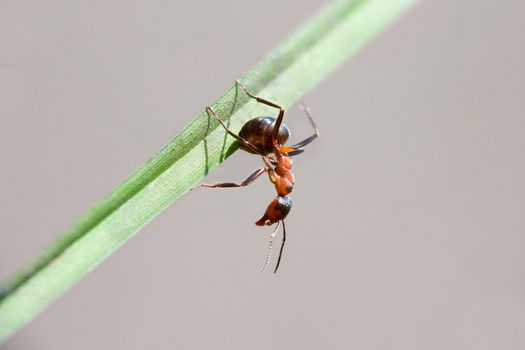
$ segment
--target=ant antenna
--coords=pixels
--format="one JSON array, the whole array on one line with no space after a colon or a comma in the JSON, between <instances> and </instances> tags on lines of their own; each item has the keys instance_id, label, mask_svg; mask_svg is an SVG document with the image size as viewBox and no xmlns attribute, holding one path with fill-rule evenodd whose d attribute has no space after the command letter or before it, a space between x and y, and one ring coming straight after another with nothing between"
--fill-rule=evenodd
<instances>
[{"instance_id":1,"label":"ant antenna","mask_svg":"<svg viewBox=\"0 0 525 350\"><path fill-rule=\"evenodd\" d=\"M276 266L274 270L274 274L276 273L279 267L281 260L285 243L286 239L286 229L285 225L284 220L281 220L283 225L283 237L280 249L278 260Z\"/></svg>"},{"instance_id":2,"label":"ant antenna","mask_svg":"<svg viewBox=\"0 0 525 350\"><path fill-rule=\"evenodd\" d=\"M264 272L267 268L270 262L272 253L273 239L274 241L277 232L280 226L280 222L278 222L276 227L273 232L270 236L270 240L266 258L263 267L258 271L260 272Z\"/></svg>"}]
</instances>

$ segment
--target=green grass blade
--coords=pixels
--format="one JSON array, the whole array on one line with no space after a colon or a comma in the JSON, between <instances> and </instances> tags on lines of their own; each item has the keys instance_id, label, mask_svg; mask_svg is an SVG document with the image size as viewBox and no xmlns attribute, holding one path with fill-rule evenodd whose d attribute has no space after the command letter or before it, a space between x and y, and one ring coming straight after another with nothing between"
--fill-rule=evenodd
<instances>
[{"instance_id":1,"label":"green grass blade","mask_svg":"<svg viewBox=\"0 0 525 350\"><path fill-rule=\"evenodd\" d=\"M197 183L237 148L230 137L225 138L223 130L203 112L194 119L155 156L99 203L85 214L30 265L0 286L0 342L33 318L57 297L103 260L171 203ZM418 0L344 0L335 2L327 7L270 53L266 58L243 77L242 81L254 92L287 107L295 102L321 80L338 67L382 29ZM232 87L212 105L215 111L228 122L233 130L238 130L255 112L255 103Z\"/></svg>"}]
</instances>

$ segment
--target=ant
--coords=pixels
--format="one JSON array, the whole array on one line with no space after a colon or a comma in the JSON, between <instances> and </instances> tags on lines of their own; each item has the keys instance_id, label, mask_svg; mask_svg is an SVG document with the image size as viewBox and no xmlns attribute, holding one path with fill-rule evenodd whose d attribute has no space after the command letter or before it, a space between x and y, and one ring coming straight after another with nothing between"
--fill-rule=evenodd
<instances>
[{"instance_id":1,"label":"ant","mask_svg":"<svg viewBox=\"0 0 525 350\"><path fill-rule=\"evenodd\" d=\"M293 162L290 157L302 153L305 146L309 144L319 136L319 131L311 115L309 108L301 103L301 107L305 112L315 132L311 137L289 147L284 145L290 136L290 130L282 123L285 111L281 106L252 94L240 81L236 79L236 84L241 87L248 96L261 103L280 110L277 118L269 116L256 117L245 123L238 134L231 131L227 126L210 107L206 107L206 112L217 120L229 135L235 138L239 143L240 148L247 152L261 156L264 166L253 173L245 180L239 183L222 183L210 184L202 183L196 187L221 188L243 187L251 184L264 173L268 173L270 181L274 184L277 195L268 206L264 214L255 224L259 226L268 226L278 223L271 235L267 256L264 265L260 271L262 272L266 270L270 262L273 242L281 223L283 227L283 236L278 259L273 273L276 273L280 264L286 239L286 228L284 220L292 208L292 201L289 195L295 184L294 176L291 171Z\"/></svg>"}]
</instances>

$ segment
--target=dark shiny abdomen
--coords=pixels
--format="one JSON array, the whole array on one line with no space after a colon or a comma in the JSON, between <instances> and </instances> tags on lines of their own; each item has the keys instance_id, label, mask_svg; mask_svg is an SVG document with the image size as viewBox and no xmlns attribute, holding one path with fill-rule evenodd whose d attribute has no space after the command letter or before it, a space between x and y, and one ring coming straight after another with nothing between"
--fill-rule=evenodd
<instances>
[{"instance_id":1,"label":"dark shiny abdomen","mask_svg":"<svg viewBox=\"0 0 525 350\"><path fill-rule=\"evenodd\" d=\"M273 153L272 137L272 133L276 120L274 117L257 117L245 123L239 133L240 137L246 140L254 145L265 154ZM277 138L277 143L282 145L286 143L290 135L289 129L283 124L281 124ZM252 150L241 145L240 147L244 150L251 153L257 153Z\"/></svg>"}]
</instances>

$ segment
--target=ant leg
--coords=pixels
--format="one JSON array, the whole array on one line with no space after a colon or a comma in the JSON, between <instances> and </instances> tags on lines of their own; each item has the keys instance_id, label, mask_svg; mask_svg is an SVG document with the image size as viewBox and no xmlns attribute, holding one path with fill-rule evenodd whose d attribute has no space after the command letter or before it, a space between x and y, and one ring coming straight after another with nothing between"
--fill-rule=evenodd
<instances>
[{"instance_id":1,"label":"ant leg","mask_svg":"<svg viewBox=\"0 0 525 350\"><path fill-rule=\"evenodd\" d=\"M269 264L271 259L273 242L274 239L280 226L280 222L278 222L276 227L273 232L270 236L270 240L267 254L264 265L263 266L259 271L260 272L264 272L267 268Z\"/></svg>"},{"instance_id":2,"label":"ant leg","mask_svg":"<svg viewBox=\"0 0 525 350\"><path fill-rule=\"evenodd\" d=\"M274 108L279 109L279 114L278 116L272 132L272 141L275 145L277 138L278 132L284 117L285 109L282 107L270 101L266 100L254 95L250 92L248 90L240 81L241 80L236 80L236 83L244 90L247 95L254 99L258 102L262 103Z\"/></svg>"},{"instance_id":3,"label":"ant leg","mask_svg":"<svg viewBox=\"0 0 525 350\"><path fill-rule=\"evenodd\" d=\"M283 237L280 249L279 255L276 266L274 270L274 274L276 273L279 267L281 260L285 243L286 239L286 229L284 220L281 220L281 221L283 225Z\"/></svg>"},{"instance_id":4,"label":"ant leg","mask_svg":"<svg viewBox=\"0 0 525 350\"><path fill-rule=\"evenodd\" d=\"M309 108L301 101L300 106L306 113L307 116L313 128L315 133L311 136L304 140L296 144L291 146L287 146L287 148L294 150L304 147L310 143L314 140L319 136L319 130L314 121ZM299 153L294 153L297 154Z\"/></svg>"},{"instance_id":5,"label":"ant leg","mask_svg":"<svg viewBox=\"0 0 525 350\"><path fill-rule=\"evenodd\" d=\"M205 108L209 116L210 114L217 120L230 136L234 137L236 139L241 143L252 150L258 154L260 154L261 153L256 146L251 143L248 141L242 138L230 130L227 126L209 106Z\"/></svg>"},{"instance_id":6,"label":"ant leg","mask_svg":"<svg viewBox=\"0 0 525 350\"><path fill-rule=\"evenodd\" d=\"M269 169L265 167L263 168L258 169L253 173L245 180L240 183L222 183L210 184L202 183L194 187L222 188L225 188L242 187L250 185L252 183L259 177Z\"/></svg>"},{"instance_id":7,"label":"ant leg","mask_svg":"<svg viewBox=\"0 0 525 350\"><path fill-rule=\"evenodd\" d=\"M286 153L288 157L289 156L294 156L300 154L304 152L304 149L295 149Z\"/></svg>"}]
</instances>

